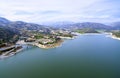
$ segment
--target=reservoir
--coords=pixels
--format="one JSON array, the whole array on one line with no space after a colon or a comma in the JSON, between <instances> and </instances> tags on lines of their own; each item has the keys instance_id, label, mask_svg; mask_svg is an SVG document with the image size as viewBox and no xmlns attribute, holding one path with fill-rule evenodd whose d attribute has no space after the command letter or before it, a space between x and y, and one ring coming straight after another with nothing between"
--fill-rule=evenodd
<instances>
[{"instance_id":1,"label":"reservoir","mask_svg":"<svg viewBox=\"0 0 120 78\"><path fill-rule=\"evenodd\" d=\"M84 34L86 35L81 35L78 37L74 39L70 40L65 40L61 46L56 48L50 49L43 49L33 46L32 46L28 49L26 49L23 51L11 57L4 59L0 60L0 78L120 78L120 40L113 39L109 37L108 38L106 34Z\"/></svg>"}]
</instances>

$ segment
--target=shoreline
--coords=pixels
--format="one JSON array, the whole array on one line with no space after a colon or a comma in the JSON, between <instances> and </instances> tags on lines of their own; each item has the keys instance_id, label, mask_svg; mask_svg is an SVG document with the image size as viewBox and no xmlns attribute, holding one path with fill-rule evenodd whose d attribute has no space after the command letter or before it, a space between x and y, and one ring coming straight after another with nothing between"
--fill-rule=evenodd
<instances>
[{"instance_id":1,"label":"shoreline","mask_svg":"<svg viewBox=\"0 0 120 78\"><path fill-rule=\"evenodd\" d=\"M112 40L113 39L120 40L120 38L113 35L111 35Z\"/></svg>"},{"instance_id":2,"label":"shoreline","mask_svg":"<svg viewBox=\"0 0 120 78\"><path fill-rule=\"evenodd\" d=\"M118 37L117 37L111 33L107 33L109 34L105 37L109 37L113 39L120 40L120 38Z\"/></svg>"},{"instance_id":3,"label":"shoreline","mask_svg":"<svg viewBox=\"0 0 120 78\"><path fill-rule=\"evenodd\" d=\"M115 36L110 37L114 39L120 40L120 38Z\"/></svg>"},{"instance_id":4,"label":"shoreline","mask_svg":"<svg viewBox=\"0 0 120 78\"><path fill-rule=\"evenodd\" d=\"M80 32L80 35L100 35L105 33L85 33L81 34Z\"/></svg>"},{"instance_id":5,"label":"shoreline","mask_svg":"<svg viewBox=\"0 0 120 78\"><path fill-rule=\"evenodd\" d=\"M4 59L12 56L15 55L25 49L25 47L24 49L22 45L22 48L19 49L15 51L13 51L13 49L9 51L4 53L1 55L0 54L0 59Z\"/></svg>"},{"instance_id":6,"label":"shoreline","mask_svg":"<svg viewBox=\"0 0 120 78\"><path fill-rule=\"evenodd\" d=\"M43 49L48 49L55 48L61 46L64 41L62 40L53 44L51 44L43 45L38 43L34 43L33 46L36 46Z\"/></svg>"},{"instance_id":7,"label":"shoreline","mask_svg":"<svg viewBox=\"0 0 120 78\"><path fill-rule=\"evenodd\" d=\"M0 59L4 59L12 56L15 55L20 52L24 50L25 49L26 49L25 45L28 45L23 41L19 41L13 46L21 46L21 48L17 49L18 48L17 47L8 51L3 53L3 54L0 55ZM15 50L16 48L16 51L13 50Z\"/></svg>"},{"instance_id":8,"label":"shoreline","mask_svg":"<svg viewBox=\"0 0 120 78\"><path fill-rule=\"evenodd\" d=\"M109 37L113 39L120 40L120 38L118 37L117 37L111 33L85 33L83 34L79 33L79 35L98 35L105 34L107 38L108 37Z\"/></svg>"},{"instance_id":9,"label":"shoreline","mask_svg":"<svg viewBox=\"0 0 120 78\"><path fill-rule=\"evenodd\" d=\"M71 37L73 38L69 37L61 37L62 40L59 41L52 44L49 44L43 45L36 42L28 43L30 42L24 42L24 40L20 40L16 43L15 47L17 45L22 46L22 48L15 50L17 51L12 51L13 49L9 51L4 53L1 55L0 54L0 59L2 59L15 55L25 49L27 48L24 46L29 45L36 46L42 49L49 49L53 48L60 47L65 40L74 39L81 35L100 35L101 33L87 33L82 34L80 33L76 33L76 36ZM111 36L111 38L120 40L120 38L118 38L112 35L112 33L107 33L109 35ZM106 33L102 33L103 34L107 34Z\"/></svg>"}]
</instances>

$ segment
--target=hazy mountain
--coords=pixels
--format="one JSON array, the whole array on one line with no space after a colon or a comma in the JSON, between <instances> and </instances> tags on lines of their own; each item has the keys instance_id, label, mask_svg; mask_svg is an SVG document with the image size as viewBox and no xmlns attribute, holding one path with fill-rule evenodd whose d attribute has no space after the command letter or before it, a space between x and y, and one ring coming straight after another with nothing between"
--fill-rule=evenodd
<instances>
[{"instance_id":1,"label":"hazy mountain","mask_svg":"<svg viewBox=\"0 0 120 78\"><path fill-rule=\"evenodd\" d=\"M0 17L0 43L8 42L12 42L16 41L17 37L19 37L20 33L23 33L24 31L25 29L25 31L28 30L42 30L43 32L48 33L49 29L50 28L45 27L42 25L40 25L32 23L28 23L21 21L17 21L13 22L15 21L10 21L4 18Z\"/></svg>"},{"instance_id":2,"label":"hazy mountain","mask_svg":"<svg viewBox=\"0 0 120 78\"><path fill-rule=\"evenodd\" d=\"M111 27L101 23L97 23L89 22L86 22L82 23L78 23L71 25L79 29L86 28L101 29L107 29L105 30L111 29Z\"/></svg>"},{"instance_id":3,"label":"hazy mountain","mask_svg":"<svg viewBox=\"0 0 120 78\"><path fill-rule=\"evenodd\" d=\"M68 22L59 22L61 23L58 22L51 25L54 27L66 29L79 29L88 28L99 29L103 29L107 30L112 29L112 27L101 23L87 22L80 23Z\"/></svg>"},{"instance_id":4,"label":"hazy mountain","mask_svg":"<svg viewBox=\"0 0 120 78\"><path fill-rule=\"evenodd\" d=\"M120 22L115 22L110 25L114 28L112 29L119 30L120 30Z\"/></svg>"},{"instance_id":5,"label":"hazy mountain","mask_svg":"<svg viewBox=\"0 0 120 78\"><path fill-rule=\"evenodd\" d=\"M0 27L3 28L10 28L14 30L12 31L20 31L21 29L32 30L45 30L47 28L45 26L37 24L24 22L22 21L11 21L4 18L0 17Z\"/></svg>"},{"instance_id":6,"label":"hazy mountain","mask_svg":"<svg viewBox=\"0 0 120 78\"><path fill-rule=\"evenodd\" d=\"M44 25L51 26L57 28L61 28L74 24L74 22L68 21L62 21L58 22L49 22L42 24Z\"/></svg>"},{"instance_id":7,"label":"hazy mountain","mask_svg":"<svg viewBox=\"0 0 120 78\"><path fill-rule=\"evenodd\" d=\"M13 22L8 20L4 18L1 18L0 16L0 26L8 27L12 28L16 30L24 29L29 30L46 30L46 26L50 26L56 28L71 29L79 29L86 28L101 29L107 29L105 30L113 29L113 27L107 25L100 23L88 22L80 23L76 23L68 21L59 22L51 23L47 23L43 25L47 25L45 26L41 25L32 23L28 23L21 21L17 21ZM120 28L119 25L120 23L116 23L112 25L116 25L114 27L115 27L118 28L116 27Z\"/></svg>"},{"instance_id":8,"label":"hazy mountain","mask_svg":"<svg viewBox=\"0 0 120 78\"><path fill-rule=\"evenodd\" d=\"M3 24L1 25L5 24L9 24L11 22L7 19L2 17L0 17L0 25Z\"/></svg>"},{"instance_id":9,"label":"hazy mountain","mask_svg":"<svg viewBox=\"0 0 120 78\"><path fill-rule=\"evenodd\" d=\"M20 29L33 30L38 30L46 28L44 26L32 23L28 23L20 21L15 21L17 22L11 22L9 25L9 27Z\"/></svg>"}]
</instances>

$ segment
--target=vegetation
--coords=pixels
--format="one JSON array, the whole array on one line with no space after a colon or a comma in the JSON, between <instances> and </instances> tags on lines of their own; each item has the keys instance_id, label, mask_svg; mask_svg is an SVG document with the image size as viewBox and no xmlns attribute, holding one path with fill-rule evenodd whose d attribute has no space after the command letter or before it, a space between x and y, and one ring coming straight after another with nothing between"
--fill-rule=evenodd
<instances>
[{"instance_id":1,"label":"vegetation","mask_svg":"<svg viewBox=\"0 0 120 78\"><path fill-rule=\"evenodd\" d=\"M63 37L71 37L72 39L73 35L71 34L64 34Z\"/></svg>"},{"instance_id":2,"label":"vegetation","mask_svg":"<svg viewBox=\"0 0 120 78\"><path fill-rule=\"evenodd\" d=\"M116 31L112 31L112 34L116 36L116 37L120 37L120 30Z\"/></svg>"},{"instance_id":3,"label":"vegetation","mask_svg":"<svg viewBox=\"0 0 120 78\"><path fill-rule=\"evenodd\" d=\"M72 39L73 35L70 33L58 33L57 37L58 36L67 37L71 37Z\"/></svg>"},{"instance_id":4,"label":"vegetation","mask_svg":"<svg viewBox=\"0 0 120 78\"><path fill-rule=\"evenodd\" d=\"M44 38L44 35L43 34L39 34L34 36L36 38L34 39L39 39Z\"/></svg>"},{"instance_id":5,"label":"vegetation","mask_svg":"<svg viewBox=\"0 0 120 78\"><path fill-rule=\"evenodd\" d=\"M83 29L77 29L76 32L81 33L100 33L96 30L91 28L85 28Z\"/></svg>"},{"instance_id":6,"label":"vegetation","mask_svg":"<svg viewBox=\"0 0 120 78\"><path fill-rule=\"evenodd\" d=\"M19 36L16 34L18 33L16 33L10 29L6 28L0 28L0 44L7 43L14 43L18 40Z\"/></svg>"}]
</instances>

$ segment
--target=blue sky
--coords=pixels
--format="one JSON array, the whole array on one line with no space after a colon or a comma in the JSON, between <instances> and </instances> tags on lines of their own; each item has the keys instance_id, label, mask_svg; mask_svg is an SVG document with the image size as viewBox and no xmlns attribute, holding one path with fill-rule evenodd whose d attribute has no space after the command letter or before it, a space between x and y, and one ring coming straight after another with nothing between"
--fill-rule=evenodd
<instances>
[{"instance_id":1,"label":"blue sky","mask_svg":"<svg viewBox=\"0 0 120 78\"><path fill-rule=\"evenodd\" d=\"M82 22L102 22L106 23L111 22L120 21L120 0L1 0L0 3L0 15L1 17L5 17L13 21L22 20L22 21L38 23L48 22L65 21Z\"/></svg>"}]
</instances>

